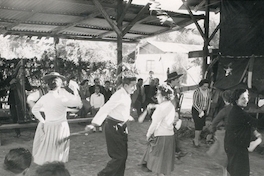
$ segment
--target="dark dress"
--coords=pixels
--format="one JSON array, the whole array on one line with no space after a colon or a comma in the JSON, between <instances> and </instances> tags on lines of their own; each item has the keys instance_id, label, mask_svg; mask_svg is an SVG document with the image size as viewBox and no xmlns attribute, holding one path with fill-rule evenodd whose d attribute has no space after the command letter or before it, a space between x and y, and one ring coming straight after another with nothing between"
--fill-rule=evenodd
<instances>
[{"instance_id":1,"label":"dark dress","mask_svg":"<svg viewBox=\"0 0 264 176\"><path fill-rule=\"evenodd\" d=\"M211 130L214 134L215 132L215 139L216 139L214 143L207 152L207 154L211 157L219 164L224 167L228 166L227 165L227 158L226 153L224 147L225 125L226 127L227 122L227 118L232 108L232 106L233 105L229 104L219 111L215 118L213 119L212 124L210 127L210 132Z\"/></svg>"},{"instance_id":2,"label":"dark dress","mask_svg":"<svg viewBox=\"0 0 264 176\"><path fill-rule=\"evenodd\" d=\"M231 176L249 176L250 172L249 160L248 149L251 139L251 137L253 129L257 124L258 120L252 117L247 113L240 107L236 105L234 105L231 110L228 116L227 120L225 137L224 142L225 149L228 159L227 171L229 172Z\"/></svg>"}]
</instances>

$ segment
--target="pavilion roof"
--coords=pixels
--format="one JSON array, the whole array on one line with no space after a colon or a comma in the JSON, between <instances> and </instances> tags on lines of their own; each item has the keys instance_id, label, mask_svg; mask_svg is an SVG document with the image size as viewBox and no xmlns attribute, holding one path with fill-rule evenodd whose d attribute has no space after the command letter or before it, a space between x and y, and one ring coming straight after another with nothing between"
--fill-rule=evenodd
<instances>
[{"instance_id":1,"label":"pavilion roof","mask_svg":"<svg viewBox=\"0 0 264 176\"><path fill-rule=\"evenodd\" d=\"M116 23L117 9L116 0L0 0L0 34L6 35L33 36L44 37L48 36L69 39L75 39L97 41L117 41L117 35L115 31L100 9L95 5L95 1L99 2L107 14L110 20ZM191 17L187 14L165 11L174 21L173 25L168 22L161 24L160 20L157 17L157 11L150 11L149 8L142 5L131 4L129 7L124 5L125 13L123 16L123 29L127 27L128 31L123 37L123 42L137 42L141 39L157 35L163 33L179 29L193 23ZM194 15L197 20L203 19L205 15ZM133 25L133 27L128 26Z\"/></svg>"}]
</instances>

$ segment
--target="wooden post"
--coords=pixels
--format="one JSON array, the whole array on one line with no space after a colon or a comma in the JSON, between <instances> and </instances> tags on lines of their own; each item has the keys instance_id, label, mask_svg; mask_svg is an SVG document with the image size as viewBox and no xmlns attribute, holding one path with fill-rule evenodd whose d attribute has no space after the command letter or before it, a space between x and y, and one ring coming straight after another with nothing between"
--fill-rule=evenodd
<instances>
[{"instance_id":1,"label":"wooden post","mask_svg":"<svg viewBox=\"0 0 264 176\"><path fill-rule=\"evenodd\" d=\"M117 74L118 76L117 81L117 85L119 85L121 83L122 77L122 47L123 42L122 41L123 36L121 32L121 36L119 33L115 33L117 34L117 67L118 65L117 70ZM121 18L121 17L123 13L123 0L118 0L117 7L117 15L116 20L118 29L121 31L122 31L122 22L124 21L118 19Z\"/></svg>"},{"instance_id":2,"label":"wooden post","mask_svg":"<svg viewBox=\"0 0 264 176\"><path fill-rule=\"evenodd\" d=\"M209 14L210 10L209 8L210 0L206 0L205 6L206 8L205 14L204 27L204 38L203 55L202 71L202 75L204 76L208 66L207 61L208 54L209 52L208 53L209 37Z\"/></svg>"},{"instance_id":3,"label":"wooden post","mask_svg":"<svg viewBox=\"0 0 264 176\"><path fill-rule=\"evenodd\" d=\"M55 52L54 57L54 63L55 71L59 72L58 62L57 64L58 61L58 58L57 45L59 42L59 38L58 37L54 37L54 54Z\"/></svg>"}]
</instances>

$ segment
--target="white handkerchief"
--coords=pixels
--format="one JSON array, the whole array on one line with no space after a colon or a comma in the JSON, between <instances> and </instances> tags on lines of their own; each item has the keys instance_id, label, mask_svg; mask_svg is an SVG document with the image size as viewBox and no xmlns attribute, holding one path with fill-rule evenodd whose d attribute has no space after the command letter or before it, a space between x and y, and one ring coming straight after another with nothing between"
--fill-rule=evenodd
<instances>
[{"instance_id":1,"label":"white handkerchief","mask_svg":"<svg viewBox=\"0 0 264 176\"><path fill-rule=\"evenodd\" d=\"M262 139L260 138L258 138L254 141L250 142L250 146L248 147L248 151L251 152L253 152L256 147L262 142Z\"/></svg>"},{"instance_id":2,"label":"white handkerchief","mask_svg":"<svg viewBox=\"0 0 264 176\"><path fill-rule=\"evenodd\" d=\"M199 115L200 119L201 118L205 115L203 110Z\"/></svg>"},{"instance_id":3,"label":"white handkerchief","mask_svg":"<svg viewBox=\"0 0 264 176\"><path fill-rule=\"evenodd\" d=\"M179 130L182 124L182 120L180 119L178 119L175 126L176 129Z\"/></svg>"}]
</instances>

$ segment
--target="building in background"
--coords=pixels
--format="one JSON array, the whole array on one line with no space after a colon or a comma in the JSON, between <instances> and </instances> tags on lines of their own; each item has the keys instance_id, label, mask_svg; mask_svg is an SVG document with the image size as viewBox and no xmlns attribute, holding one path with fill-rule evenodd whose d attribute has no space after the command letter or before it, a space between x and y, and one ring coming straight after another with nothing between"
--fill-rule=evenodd
<instances>
[{"instance_id":1,"label":"building in background","mask_svg":"<svg viewBox=\"0 0 264 176\"><path fill-rule=\"evenodd\" d=\"M154 71L153 77L159 78L161 83L167 79L167 73L169 68L169 72L177 71L179 73L184 73L183 80L183 85L193 85L197 84L201 78L201 58L188 58L188 52L193 51L202 50L203 45L195 45L174 43L149 41L148 42L138 47L138 49L127 56L130 58L135 58L135 67L137 68L138 76L145 80L149 75L149 71Z\"/></svg>"}]
</instances>

